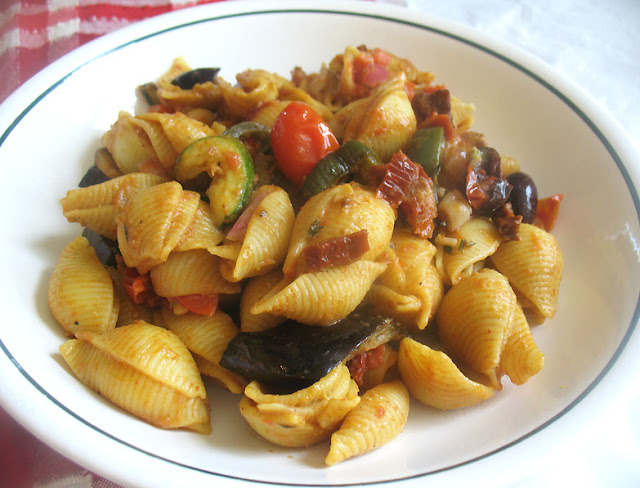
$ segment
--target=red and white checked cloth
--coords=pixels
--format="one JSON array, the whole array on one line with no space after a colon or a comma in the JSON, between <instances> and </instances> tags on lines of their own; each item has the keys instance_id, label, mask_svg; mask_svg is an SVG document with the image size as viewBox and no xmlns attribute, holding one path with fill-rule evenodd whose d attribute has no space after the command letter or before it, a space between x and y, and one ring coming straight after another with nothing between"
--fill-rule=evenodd
<instances>
[{"instance_id":1,"label":"red and white checked cloth","mask_svg":"<svg viewBox=\"0 0 640 488\"><path fill-rule=\"evenodd\" d=\"M2 66L2 83L0 83L0 101L3 100L30 77L60 57L87 42L102 35L145 18L195 5L218 2L222 0L0 0L0 66Z\"/></svg>"}]
</instances>

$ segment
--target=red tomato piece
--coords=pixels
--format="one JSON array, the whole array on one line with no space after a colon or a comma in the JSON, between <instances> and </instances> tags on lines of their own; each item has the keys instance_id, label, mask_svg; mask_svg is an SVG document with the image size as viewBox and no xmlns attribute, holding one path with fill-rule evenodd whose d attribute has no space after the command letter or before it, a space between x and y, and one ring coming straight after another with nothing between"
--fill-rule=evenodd
<instances>
[{"instance_id":1,"label":"red tomato piece","mask_svg":"<svg viewBox=\"0 0 640 488\"><path fill-rule=\"evenodd\" d=\"M276 118L271 134L272 147L278 166L287 178L300 187L306 175L314 168L318 161L339 147L339 143L324 120L310 107L303 102L293 101Z\"/></svg>"},{"instance_id":2,"label":"red tomato piece","mask_svg":"<svg viewBox=\"0 0 640 488\"><path fill-rule=\"evenodd\" d=\"M188 310L194 313L201 315L212 317L216 313L218 302L218 295L212 295L192 294L190 295L186 295L175 297L176 301Z\"/></svg>"}]
</instances>

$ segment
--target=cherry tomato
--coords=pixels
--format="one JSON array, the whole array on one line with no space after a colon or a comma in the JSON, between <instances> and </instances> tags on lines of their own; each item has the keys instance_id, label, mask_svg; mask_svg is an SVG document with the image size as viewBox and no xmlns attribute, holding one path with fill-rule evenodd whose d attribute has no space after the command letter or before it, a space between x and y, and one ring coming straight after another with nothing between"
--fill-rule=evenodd
<instances>
[{"instance_id":1,"label":"cherry tomato","mask_svg":"<svg viewBox=\"0 0 640 488\"><path fill-rule=\"evenodd\" d=\"M278 166L287 178L300 187L306 175L311 171L318 161L328 154L338 149L339 145L338 141L322 118L313 109L301 102L293 101L276 118L271 134L272 147Z\"/></svg>"}]
</instances>

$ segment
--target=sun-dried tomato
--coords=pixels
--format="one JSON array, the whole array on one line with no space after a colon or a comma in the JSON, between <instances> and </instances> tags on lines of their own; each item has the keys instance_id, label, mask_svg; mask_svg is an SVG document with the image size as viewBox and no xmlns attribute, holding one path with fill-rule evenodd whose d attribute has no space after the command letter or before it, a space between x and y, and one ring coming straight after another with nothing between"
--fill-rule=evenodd
<instances>
[{"instance_id":1,"label":"sun-dried tomato","mask_svg":"<svg viewBox=\"0 0 640 488\"><path fill-rule=\"evenodd\" d=\"M419 164L415 163L401 151L397 151L392 157L388 164L386 173L377 190L377 196L384 199L394 208L400 207L404 214L413 232L424 238L430 238L433 234L435 227L434 221L437 216L437 203L433 181Z\"/></svg>"},{"instance_id":2,"label":"sun-dried tomato","mask_svg":"<svg viewBox=\"0 0 640 488\"><path fill-rule=\"evenodd\" d=\"M314 245L307 246L303 251L307 272L313 272L318 271L329 267L349 264L357 259L369 250L368 231L364 229L338 238L330 239Z\"/></svg>"},{"instance_id":3,"label":"sun-dried tomato","mask_svg":"<svg viewBox=\"0 0 640 488\"><path fill-rule=\"evenodd\" d=\"M355 381L361 388L364 382L364 376L367 370L378 368L383 364L387 353L386 346L384 344L372 349L364 352L356 356L347 362L347 366L354 381Z\"/></svg>"}]
</instances>

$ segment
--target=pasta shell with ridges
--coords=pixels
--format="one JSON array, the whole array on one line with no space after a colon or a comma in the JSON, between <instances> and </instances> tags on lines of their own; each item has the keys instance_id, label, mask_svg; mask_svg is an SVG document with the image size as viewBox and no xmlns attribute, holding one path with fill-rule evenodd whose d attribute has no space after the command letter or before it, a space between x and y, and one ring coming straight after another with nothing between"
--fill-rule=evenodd
<instances>
[{"instance_id":1,"label":"pasta shell with ridges","mask_svg":"<svg viewBox=\"0 0 640 488\"><path fill-rule=\"evenodd\" d=\"M227 314L219 310L211 317L190 313L175 316L170 310L164 310L164 326L173 332L182 340L193 355L201 372L215 379L234 393L241 393L248 382L243 378L227 370L218 364L228 344L238 334L238 328Z\"/></svg>"},{"instance_id":2,"label":"pasta shell with ridges","mask_svg":"<svg viewBox=\"0 0 640 488\"><path fill-rule=\"evenodd\" d=\"M69 222L78 222L83 226L89 228L110 239L116 240L117 228L116 218L125 203L141 191L156 185L167 182L167 179L157 175L138 173L132 173L112 179L105 182L83 188L71 189L61 201L63 214Z\"/></svg>"},{"instance_id":3,"label":"pasta shell with ridges","mask_svg":"<svg viewBox=\"0 0 640 488\"><path fill-rule=\"evenodd\" d=\"M386 444L397 437L403 430L408 417L410 399L408 390L401 381L397 380L376 386L365 392L359 404L347 414L338 431L332 434L329 452L325 459L325 463L330 466L349 458L369 452Z\"/></svg>"},{"instance_id":4,"label":"pasta shell with ridges","mask_svg":"<svg viewBox=\"0 0 640 488\"><path fill-rule=\"evenodd\" d=\"M413 397L428 406L439 409L447 410L470 407L490 398L494 394L494 389L486 385L474 381L465 376L450 358L443 352L435 350L410 338L405 338L401 340L398 362L398 366L401 377Z\"/></svg>"},{"instance_id":5,"label":"pasta shell with ridges","mask_svg":"<svg viewBox=\"0 0 640 488\"><path fill-rule=\"evenodd\" d=\"M207 251L202 249L189 250L191 251L178 252L174 251L168 257L166 261L153 267L150 271L150 276L155 292L159 295L165 297L174 297L195 294L206 295L229 294L239 293L241 289L240 284L227 282L220 273L219 266L221 260Z\"/></svg>"},{"instance_id":6,"label":"pasta shell with ridges","mask_svg":"<svg viewBox=\"0 0 640 488\"><path fill-rule=\"evenodd\" d=\"M362 104L358 107L361 112L356 112L345 128L343 141L355 139L365 144L375 151L382 162L388 162L394 153L406 146L416 130L417 122L414 112L405 90L406 75L402 73L393 79L380 86L368 99L368 103Z\"/></svg>"},{"instance_id":7,"label":"pasta shell with ridges","mask_svg":"<svg viewBox=\"0 0 640 488\"><path fill-rule=\"evenodd\" d=\"M152 267L165 261L169 255L182 239L193 221L200 202L200 195L194 192L183 191L180 184L174 181L154 186L140 192L132 199L128 201L117 220L118 228L117 237L122 256L127 266L137 268L141 274L148 272Z\"/></svg>"},{"instance_id":8,"label":"pasta shell with ridges","mask_svg":"<svg viewBox=\"0 0 640 488\"><path fill-rule=\"evenodd\" d=\"M243 332L255 332L270 329L285 321L284 317L266 313L255 314L251 313L251 308L271 290L275 286L282 281L283 277L282 272L277 269L265 275L249 279L244 287L240 301L240 327Z\"/></svg>"},{"instance_id":9,"label":"pasta shell with ridges","mask_svg":"<svg viewBox=\"0 0 640 488\"><path fill-rule=\"evenodd\" d=\"M327 439L340 424L347 413L359 404L358 388L345 365L341 364L329 372L325 377L308 387L290 394L279 395L265 392L263 386L254 381L250 383L245 390L245 394L240 403L240 412L252 428L260 435L272 443L288 447L306 447Z\"/></svg>"},{"instance_id":10,"label":"pasta shell with ridges","mask_svg":"<svg viewBox=\"0 0 640 488\"><path fill-rule=\"evenodd\" d=\"M213 246L217 246L223 240L224 236L221 230L216 227L211 215L210 205L201 200L196 211L193 222L187 229L181 241L174 249L174 251L186 251L196 249L207 249Z\"/></svg>"},{"instance_id":11,"label":"pasta shell with ridges","mask_svg":"<svg viewBox=\"0 0 640 488\"><path fill-rule=\"evenodd\" d=\"M287 317L311 325L330 325L345 317L359 305L374 281L385 270L386 264L359 260L351 264L329 268L313 273L306 273L299 276L292 282L272 296L268 295L253 306L251 313L262 313L266 312Z\"/></svg>"},{"instance_id":12,"label":"pasta shell with ridges","mask_svg":"<svg viewBox=\"0 0 640 488\"><path fill-rule=\"evenodd\" d=\"M454 249L444 254L444 266L447 273L450 277L451 283L455 285L461 278L465 270L471 269L474 264L482 261L493 254L498 248L502 241L502 237L493 223L489 219L475 217L469 220L462 225L455 234L462 242L458 249Z\"/></svg>"},{"instance_id":13,"label":"pasta shell with ridges","mask_svg":"<svg viewBox=\"0 0 640 488\"><path fill-rule=\"evenodd\" d=\"M145 133L140 131L139 127L133 123L134 117L128 113L123 111L118 114L118 119L102 137L102 143L111 155L116 165L121 172L125 174L132 173L140 171L140 166L143 162L151 159L155 159L156 155Z\"/></svg>"},{"instance_id":14,"label":"pasta shell with ridges","mask_svg":"<svg viewBox=\"0 0 640 488\"><path fill-rule=\"evenodd\" d=\"M287 252L295 217L294 210L288 195L283 189L270 185L265 185L256 191L267 193L255 209L248 223L245 235L238 256L234 262L228 261L223 263L221 270L226 279L233 282L238 282L246 278L268 273L283 263Z\"/></svg>"},{"instance_id":15,"label":"pasta shell with ridges","mask_svg":"<svg viewBox=\"0 0 640 488\"><path fill-rule=\"evenodd\" d=\"M368 249L359 259L374 260L387 250L393 231L396 216L395 212L385 200L376 197L375 193L356 183L351 183L332 188L309 199L300 211L296 219L284 268L285 275L298 274L306 271L306 264L300 256L305 247L367 229Z\"/></svg>"},{"instance_id":16,"label":"pasta shell with ridges","mask_svg":"<svg viewBox=\"0 0 640 488\"><path fill-rule=\"evenodd\" d=\"M438 334L447 351L456 359L460 360L474 371L487 376L495 389L501 388L497 370L504 346L510 334L517 301L514 293L505 277L496 271L487 268L462 279L445 294L437 316Z\"/></svg>"},{"instance_id":17,"label":"pasta shell with ridges","mask_svg":"<svg viewBox=\"0 0 640 488\"><path fill-rule=\"evenodd\" d=\"M119 327L101 335L87 334L77 339L69 340L60 347L61 354L76 376L90 388L124 409L154 425L165 428L185 428L207 434L211 431L209 407L205 388L193 358L186 347L175 334L163 328L142 322L137 322L131 325Z\"/></svg>"},{"instance_id":18,"label":"pasta shell with ridges","mask_svg":"<svg viewBox=\"0 0 640 488\"><path fill-rule=\"evenodd\" d=\"M55 318L65 330L68 335L75 335L84 331L89 331L101 333L114 328L118 317L120 302L119 297L115 291L111 275L99 260L94 249L84 237L78 236L64 248L58 259L48 283L48 300L50 309Z\"/></svg>"},{"instance_id":19,"label":"pasta shell with ridges","mask_svg":"<svg viewBox=\"0 0 640 488\"><path fill-rule=\"evenodd\" d=\"M563 265L563 257L557 241L553 235L534 225L528 224L520 224L520 240L504 242L492 256L492 260L496 268L508 278L514 289L526 297L536 308L542 316L549 318L554 316L557 308Z\"/></svg>"},{"instance_id":20,"label":"pasta shell with ridges","mask_svg":"<svg viewBox=\"0 0 640 488\"><path fill-rule=\"evenodd\" d=\"M541 371L544 365L544 355L540 350L533 339L529 325L520 305L517 304L511 333L505 345L501 358L500 369L504 374L508 376L513 383L519 385L523 384L536 374Z\"/></svg>"}]
</instances>

